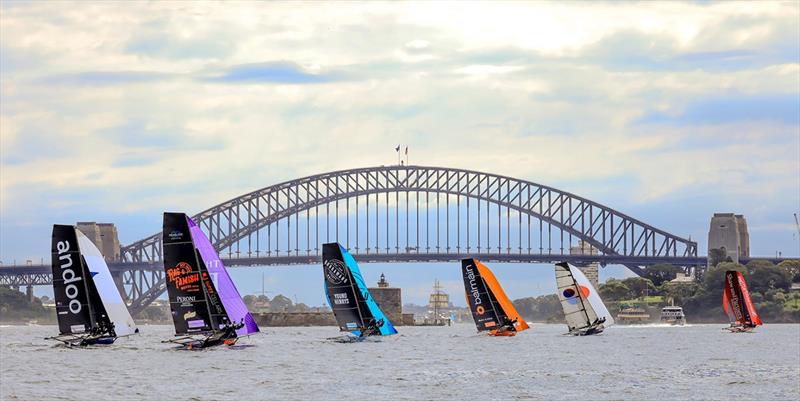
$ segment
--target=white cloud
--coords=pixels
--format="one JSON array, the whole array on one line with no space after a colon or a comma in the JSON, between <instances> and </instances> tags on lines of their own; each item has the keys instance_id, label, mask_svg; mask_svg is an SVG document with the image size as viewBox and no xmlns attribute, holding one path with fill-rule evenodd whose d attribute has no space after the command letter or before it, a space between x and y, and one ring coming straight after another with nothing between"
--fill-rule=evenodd
<instances>
[{"instance_id":1,"label":"white cloud","mask_svg":"<svg viewBox=\"0 0 800 401\"><path fill-rule=\"evenodd\" d=\"M608 194L609 181L620 182L631 203L665 199L685 191L720 191L727 196L797 193L797 153L787 146L797 140L798 126L770 120L699 125L642 124L639 119L657 112L678 118L694 100L723 95L800 94L800 63L790 52L798 46L796 22L800 8L795 3L647 3L643 4L469 3L292 3L247 4L155 2L139 8L109 3L81 4L39 2L2 6L0 131L2 214L7 224L48 223L47 207L75 205L75 196L63 193L68 188L95 193L80 205L106 211L158 212L168 207L196 212L240 193L300 176L334 169L395 163L394 144L409 144L412 163L460 167L526 178L584 195ZM314 75L341 71L347 79L299 85L254 80L234 85L201 79L236 66L260 63L292 64ZM153 73L153 79L126 82L120 72ZM745 186L726 185L730 175L749 182ZM694 145L697 137L720 146ZM766 202L752 202L753 211Z\"/></svg>"}]
</instances>

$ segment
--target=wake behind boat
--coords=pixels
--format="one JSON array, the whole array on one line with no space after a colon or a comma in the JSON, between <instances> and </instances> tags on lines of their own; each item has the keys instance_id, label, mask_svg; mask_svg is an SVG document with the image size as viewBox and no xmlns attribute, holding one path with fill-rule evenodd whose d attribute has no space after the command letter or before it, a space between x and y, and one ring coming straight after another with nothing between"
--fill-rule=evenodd
<instances>
[{"instance_id":1,"label":"wake behind boat","mask_svg":"<svg viewBox=\"0 0 800 401\"><path fill-rule=\"evenodd\" d=\"M750 332L756 327L763 324L757 313L750 297L748 288L745 280L741 272L731 270L725 272L725 287L723 293L723 307L731 323L727 329L733 332Z\"/></svg>"},{"instance_id":2,"label":"wake behind boat","mask_svg":"<svg viewBox=\"0 0 800 401\"><path fill-rule=\"evenodd\" d=\"M164 341L182 345L189 349L210 347L222 344L234 345L239 338L258 332L259 328L246 306L217 253L206 236L193 220L183 213L164 213L163 230L163 248L167 287L176 335L174 339Z\"/></svg>"},{"instance_id":3,"label":"wake behind boat","mask_svg":"<svg viewBox=\"0 0 800 401\"><path fill-rule=\"evenodd\" d=\"M580 269L571 266L565 262L555 264L555 273L558 290L558 295L568 326L570 335L589 335L602 333L606 327L614 324L614 320L603 303L598 293Z\"/></svg>"},{"instance_id":4,"label":"wake behind boat","mask_svg":"<svg viewBox=\"0 0 800 401\"><path fill-rule=\"evenodd\" d=\"M514 336L518 332L526 330L530 327L519 314L504 292L502 288L490 269L475 259L462 259L462 274L464 282L467 301L471 311L478 331L488 331L491 336Z\"/></svg>"},{"instance_id":5,"label":"wake behind boat","mask_svg":"<svg viewBox=\"0 0 800 401\"><path fill-rule=\"evenodd\" d=\"M369 336L386 336L398 333L393 325L384 314L372 297L365 283L355 260L349 252L337 243L323 244L323 270L325 281L326 297L341 331L353 333L359 340Z\"/></svg>"},{"instance_id":6,"label":"wake behind boat","mask_svg":"<svg viewBox=\"0 0 800 401\"><path fill-rule=\"evenodd\" d=\"M103 257L95 245L79 229L69 225L53 225L51 259L53 278L53 288L60 335L47 338L60 341L69 346L83 346L99 344L111 344L119 337L135 334L138 330L115 284Z\"/></svg>"}]
</instances>

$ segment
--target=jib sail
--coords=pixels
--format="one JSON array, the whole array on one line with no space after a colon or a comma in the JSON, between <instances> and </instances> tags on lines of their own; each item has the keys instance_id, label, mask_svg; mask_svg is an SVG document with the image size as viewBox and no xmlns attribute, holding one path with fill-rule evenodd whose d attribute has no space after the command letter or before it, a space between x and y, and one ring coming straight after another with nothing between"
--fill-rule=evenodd
<instances>
[{"instance_id":1,"label":"jib sail","mask_svg":"<svg viewBox=\"0 0 800 401\"><path fill-rule=\"evenodd\" d=\"M763 324L757 313L750 297L748 288L745 280L741 272L735 271L726 271L725 276L725 286L723 294L723 306L730 320L740 325L753 327Z\"/></svg>"},{"instance_id":2,"label":"jib sail","mask_svg":"<svg viewBox=\"0 0 800 401\"><path fill-rule=\"evenodd\" d=\"M206 267L214 287L217 290L228 319L234 323L242 323L244 326L235 331L239 337L259 332L259 328L244 302L230 276L219 257L219 255L203 232L195 223L192 219L186 216L194 246L196 247L203 265Z\"/></svg>"},{"instance_id":3,"label":"jib sail","mask_svg":"<svg viewBox=\"0 0 800 401\"><path fill-rule=\"evenodd\" d=\"M76 229L79 246L84 263L91 279L86 282L89 286L90 300L94 314L94 321L112 322L115 336L120 337L129 335L139 332L131 316L113 279L103 256L95 245L81 231Z\"/></svg>"},{"instance_id":4,"label":"jib sail","mask_svg":"<svg viewBox=\"0 0 800 401\"><path fill-rule=\"evenodd\" d=\"M530 328L514 307L490 269L475 259L462 259L462 273L467 301L471 311L478 331L493 331L503 326L504 322L513 321L517 332Z\"/></svg>"},{"instance_id":5,"label":"jib sail","mask_svg":"<svg viewBox=\"0 0 800 401\"><path fill-rule=\"evenodd\" d=\"M348 331L358 335L373 322L382 322L379 331L381 335L389 335L397 333L396 329L383 313L368 291L355 259L338 243L323 244L323 270L325 281L326 295L341 331Z\"/></svg>"}]
</instances>

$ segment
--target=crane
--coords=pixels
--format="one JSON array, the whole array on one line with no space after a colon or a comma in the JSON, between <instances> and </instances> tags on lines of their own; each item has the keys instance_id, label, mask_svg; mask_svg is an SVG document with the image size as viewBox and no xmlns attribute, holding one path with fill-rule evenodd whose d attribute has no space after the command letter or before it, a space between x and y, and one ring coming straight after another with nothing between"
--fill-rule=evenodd
<instances>
[{"instance_id":1,"label":"crane","mask_svg":"<svg viewBox=\"0 0 800 401\"><path fill-rule=\"evenodd\" d=\"M794 213L794 217L797 231L798 231L798 235L800 235L800 220L798 220L798 216L797 213Z\"/></svg>"},{"instance_id":2,"label":"crane","mask_svg":"<svg viewBox=\"0 0 800 401\"><path fill-rule=\"evenodd\" d=\"M797 231L798 231L798 246L800 249L800 221L798 218L798 217L797 213L794 213L794 217Z\"/></svg>"}]
</instances>

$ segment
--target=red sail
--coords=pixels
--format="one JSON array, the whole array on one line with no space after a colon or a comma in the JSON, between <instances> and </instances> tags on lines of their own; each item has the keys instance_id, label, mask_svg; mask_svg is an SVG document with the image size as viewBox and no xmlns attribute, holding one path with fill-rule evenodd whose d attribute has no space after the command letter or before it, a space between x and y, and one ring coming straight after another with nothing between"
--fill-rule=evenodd
<instances>
[{"instance_id":1,"label":"red sail","mask_svg":"<svg viewBox=\"0 0 800 401\"><path fill-rule=\"evenodd\" d=\"M761 320L756 311L751 299L747 285L742 274L737 272L738 276L739 286L745 306L747 310L747 315L749 315L751 324L758 326L763 324Z\"/></svg>"},{"instance_id":2,"label":"red sail","mask_svg":"<svg viewBox=\"0 0 800 401\"><path fill-rule=\"evenodd\" d=\"M727 271L725 274L725 286L723 296L723 307L730 318L740 325L749 326L755 326L763 324L752 303L746 283L742 274L737 271Z\"/></svg>"}]
</instances>

